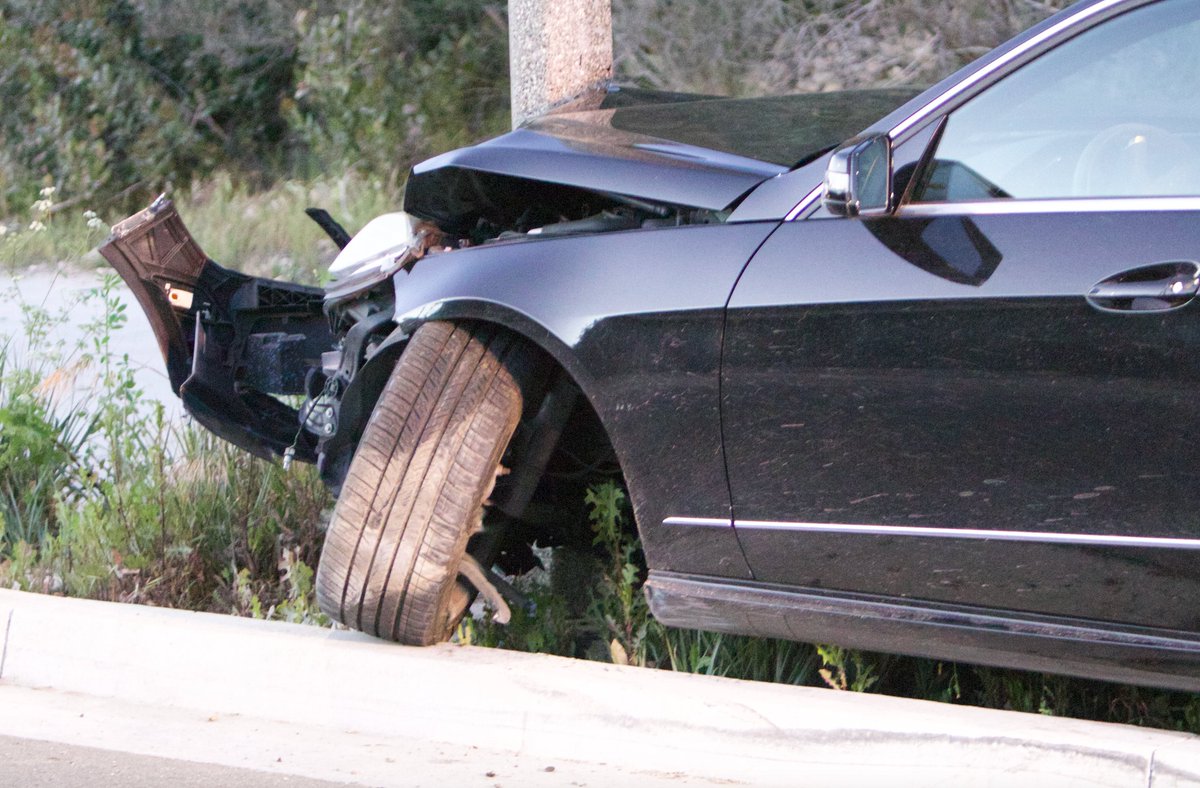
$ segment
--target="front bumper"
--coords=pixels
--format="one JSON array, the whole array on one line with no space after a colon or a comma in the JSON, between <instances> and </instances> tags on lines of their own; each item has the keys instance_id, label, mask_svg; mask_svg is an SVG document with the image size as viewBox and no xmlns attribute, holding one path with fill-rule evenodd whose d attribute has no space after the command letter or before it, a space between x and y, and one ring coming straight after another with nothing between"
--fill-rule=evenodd
<instances>
[{"instance_id":1,"label":"front bumper","mask_svg":"<svg viewBox=\"0 0 1200 788\"><path fill-rule=\"evenodd\" d=\"M316 437L301 428L298 411L272 395L305 394L308 378L319 371L321 353L332 349L335 343L322 309L324 292L318 288L248 276L222 267L207 257L185 227L171 201L161 197L153 205L118 224L99 251L131 288L149 321L166 365L172 389L181 399L186 411L210 431L259 457L270 458L294 446L296 460L316 461Z\"/></svg>"}]
</instances>

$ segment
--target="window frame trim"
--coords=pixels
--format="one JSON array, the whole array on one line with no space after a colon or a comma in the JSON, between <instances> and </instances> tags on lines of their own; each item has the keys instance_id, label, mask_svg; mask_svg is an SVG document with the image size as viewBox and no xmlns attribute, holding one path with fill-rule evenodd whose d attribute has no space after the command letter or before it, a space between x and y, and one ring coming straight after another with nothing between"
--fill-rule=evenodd
<instances>
[{"instance_id":1,"label":"window frame trim","mask_svg":"<svg viewBox=\"0 0 1200 788\"><path fill-rule=\"evenodd\" d=\"M1116 197L1001 199L985 201L908 203L899 206L893 215L899 218L919 218L953 216L1021 215L1028 214L1161 212L1200 212L1200 196L1176 196L1172 197Z\"/></svg>"},{"instance_id":2,"label":"window frame trim","mask_svg":"<svg viewBox=\"0 0 1200 788\"><path fill-rule=\"evenodd\" d=\"M1028 63L1109 19L1157 3L1161 0L1102 0L1083 8L1014 47L947 88L891 128L887 133L895 148L922 132L930 123L939 123L961 106ZM784 217L785 222L811 218L821 203L823 188L823 182L808 192ZM1089 201L1106 198L1071 198L1067 199L1018 199L1010 202L1060 203ZM916 215L905 210L915 205L937 206L943 203L906 203L907 192L892 215ZM1186 199L1193 198L1128 198L1137 200ZM986 203L954 203L961 207ZM953 215L942 211L925 215ZM913 183L920 177L921 171L914 173ZM1017 213L1022 211L998 211L995 213Z\"/></svg>"},{"instance_id":3,"label":"window frame trim","mask_svg":"<svg viewBox=\"0 0 1200 788\"><path fill-rule=\"evenodd\" d=\"M1156 0L1102 0L1097 3L1082 9L1010 50L990 63L964 78L900 122L888 132L897 145L924 125L924 121L947 115L989 87L1043 54L1054 49L1087 30L1111 18L1160 1Z\"/></svg>"}]
</instances>

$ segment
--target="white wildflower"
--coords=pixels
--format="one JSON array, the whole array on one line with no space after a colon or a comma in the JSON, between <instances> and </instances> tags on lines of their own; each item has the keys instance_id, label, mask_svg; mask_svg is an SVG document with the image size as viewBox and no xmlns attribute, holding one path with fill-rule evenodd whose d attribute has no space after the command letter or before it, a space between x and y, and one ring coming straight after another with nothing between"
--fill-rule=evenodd
<instances>
[{"instance_id":1,"label":"white wildflower","mask_svg":"<svg viewBox=\"0 0 1200 788\"><path fill-rule=\"evenodd\" d=\"M0 237L6 236L9 231L7 225L0 224Z\"/></svg>"},{"instance_id":2,"label":"white wildflower","mask_svg":"<svg viewBox=\"0 0 1200 788\"><path fill-rule=\"evenodd\" d=\"M97 213L91 210L85 210L83 216L86 221L88 228L96 230L105 229L107 224L99 217Z\"/></svg>"},{"instance_id":3,"label":"white wildflower","mask_svg":"<svg viewBox=\"0 0 1200 788\"><path fill-rule=\"evenodd\" d=\"M56 191L55 186L46 186L39 191L40 199L34 202L31 207L32 212L41 219L48 216L54 204L53 197Z\"/></svg>"},{"instance_id":4,"label":"white wildflower","mask_svg":"<svg viewBox=\"0 0 1200 788\"><path fill-rule=\"evenodd\" d=\"M29 226L29 230L33 232L40 232L46 230L46 225L42 222L38 220L33 220Z\"/></svg>"}]
</instances>

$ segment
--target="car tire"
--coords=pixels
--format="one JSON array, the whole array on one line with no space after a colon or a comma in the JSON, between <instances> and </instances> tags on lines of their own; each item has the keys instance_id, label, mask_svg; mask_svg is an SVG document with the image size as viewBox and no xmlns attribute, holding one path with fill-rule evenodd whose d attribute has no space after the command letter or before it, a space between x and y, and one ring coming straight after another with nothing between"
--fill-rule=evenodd
<instances>
[{"instance_id":1,"label":"car tire","mask_svg":"<svg viewBox=\"0 0 1200 788\"><path fill-rule=\"evenodd\" d=\"M483 503L493 488L501 459L521 416L523 404L520 377L529 356L527 347L509 333L489 327L433 322L422 325L413 335L377 401L347 473L325 539L317 575L317 598L322 611L337 621L371 635L411 645L428 645L449 639L474 595L457 575L471 535L481 529Z\"/></svg>"}]
</instances>

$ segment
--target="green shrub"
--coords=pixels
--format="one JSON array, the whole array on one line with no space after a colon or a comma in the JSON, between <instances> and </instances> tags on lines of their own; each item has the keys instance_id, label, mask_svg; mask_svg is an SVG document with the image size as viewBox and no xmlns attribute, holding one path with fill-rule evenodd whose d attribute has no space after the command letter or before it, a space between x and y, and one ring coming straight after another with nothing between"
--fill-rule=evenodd
<instances>
[{"instance_id":1,"label":"green shrub","mask_svg":"<svg viewBox=\"0 0 1200 788\"><path fill-rule=\"evenodd\" d=\"M55 213L85 202L107 214L142 205L159 192L223 171L236 173L240 182L259 189L281 178L338 174L348 169L381 176L394 187L415 158L500 131L507 125L507 31L501 6L462 0L352 0L347 6L299 0L203 0L182 6L162 0L0 0L0 185L0 216L9 215L34 201L40 188L53 185L65 198L52 206Z\"/></svg>"},{"instance_id":2,"label":"green shrub","mask_svg":"<svg viewBox=\"0 0 1200 788\"><path fill-rule=\"evenodd\" d=\"M385 175L385 183L395 186L415 160L501 132L508 126L507 27L500 7L466 0L416 0L404 3L382 3L377 0L352 0L331 10L306 9L296 14L299 60L295 94L288 117L311 157L310 171L339 161L360 171Z\"/></svg>"},{"instance_id":3,"label":"green shrub","mask_svg":"<svg viewBox=\"0 0 1200 788\"><path fill-rule=\"evenodd\" d=\"M138 202L165 183L188 178L201 166L211 166L218 160L213 118L197 85L177 81L181 69L168 62L160 43L147 38L143 15L130 0L5 0L0 6L0 101L6 109L0 116L0 139L4 155L0 162L0 214L31 203L41 186L56 186L60 193L83 199L118 200L126 194Z\"/></svg>"},{"instance_id":4,"label":"green shrub","mask_svg":"<svg viewBox=\"0 0 1200 788\"><path fill-rule=\"evenodd\" d=\"M9 354L0 368L0 490L4 529L0 544L0 585L88 597L318 622L323 621L312 600L312 574L321 546L320 519L331 502L313 467L285 472L279 464L255 459L195 426L168 421L160 404L147 402L135 383L128 357L111 351L111 335L125 323L125 309L116 296L117 278L109 273L87 297L101 316L86 327L77 345L61 342L62 321L31 308L24 341L28 347L67 346L67 351L16 361ZM96 386L74 398L54 399L54 392L73 387L69 378L84 368L96 375Z\"/></svg>"},{"instance_id":5,"label":"green shrub","mask_svg":"<svg viewBox=\"0 0 1200 788\"><path fill-rule=\"evenodd\" d=\"M0 349L0 554L20 542L40 546L57 533L61 503L77 499L83 493L87 472L80 456L95 425L95 421L79 410L57 415L51 398L39 391L39 379L27 371L11 369L5 349Z\"/></svg>"}]
</instances>

